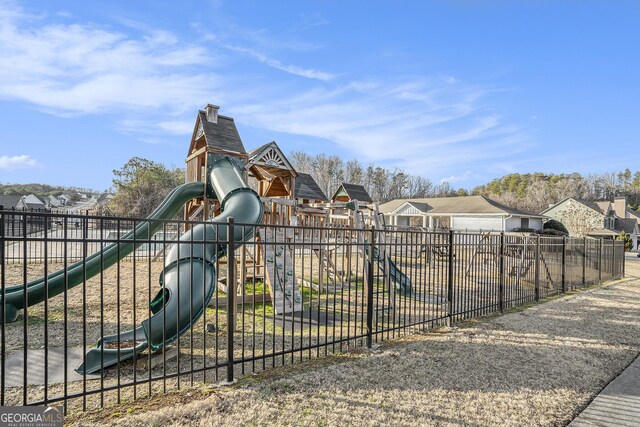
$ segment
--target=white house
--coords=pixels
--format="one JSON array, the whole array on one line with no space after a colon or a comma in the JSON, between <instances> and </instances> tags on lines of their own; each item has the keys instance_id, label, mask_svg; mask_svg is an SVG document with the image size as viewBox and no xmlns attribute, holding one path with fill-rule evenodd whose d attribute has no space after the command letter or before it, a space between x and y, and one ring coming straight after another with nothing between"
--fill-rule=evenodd
<instances>
[{"instance_id":1,"label":"white house","mask_svg":"<svg viewBox=\"0 0 640 427\"><path fill-rule=\"evenodd\" d=\"M58 198L52 195L50 195L46 197L45 200L47 207L52 208L56 208L61 206L61 204Z\"/></svg>"},{"instance_id":2,"label":"white house","mask_svg":"<svg viewBox=\"0 0 640 427\"><path fill-rule=\"evenodd\" d=\"M513 231L533 229L537 230L542 228L544 216L508 207L484 196L463 196L459 197L398 199L379 205L380 212L384 214L387 225L402 226L420 226L431 230L440 229L451 229L461 231Z\"/></svg>"},{"instance_id":3,"label":"white house","mask_svg":"<svg viewBox=\"0 0 640 427\"><path fill-rule=\"evenodd\" d=\"M22 196L20 200L16 206L17 209L32 210L45 210L46 206L44 202L34 194L31 194L27 196Z\"/></svg>"}]
</instances>

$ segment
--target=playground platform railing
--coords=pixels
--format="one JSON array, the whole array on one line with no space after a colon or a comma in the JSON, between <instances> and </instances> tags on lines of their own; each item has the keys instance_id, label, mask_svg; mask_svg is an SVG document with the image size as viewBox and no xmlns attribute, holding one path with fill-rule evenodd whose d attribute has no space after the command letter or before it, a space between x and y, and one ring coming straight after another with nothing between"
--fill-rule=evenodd
<instances>
[{"instance_id":1,"label":"playground platform railing","mask_svg":"<svg viewBox=\"0 0 640 427\"><path fill-rule=\"evenodd\" d=\"M150 237L125 238L126 232L150 220L50 213L0 211L1 313L6 313L6 296L18 286L75 266L85 274L83 283L31 305L28 292L23 294L24 306L15 322L0 323L0 405L63 405L67 414L111 406L208 383L231 382L241 376L357 348L367 348L385 340L515 308L624 275L624 247L622 241L504 233L479 233L446 231L353 229L344 227L302 227L229 223L214 225L231 237L212 242L228 254L211 265L217 273L215 291L205 306L197 308L185 301L181 307L195 317L179 338L154 351L146 350L133 359L124 360L98 373L78 373L73 370L86 361L86 351L94 347L102 337L134 328L153 314L151 304L159 289L170 249L180 237L182 251L198 252L204 244L187 231L201 222L173 220L153 220L161 231ZM94 275L86 267L86 258L110 245L121 246L133 243L136 249ZM233 229L254 237L244 242L233 241ZM122 341L116 348L137 345ZM191 290L205 284L193 282Z\"/></svg>"}]
</instances>

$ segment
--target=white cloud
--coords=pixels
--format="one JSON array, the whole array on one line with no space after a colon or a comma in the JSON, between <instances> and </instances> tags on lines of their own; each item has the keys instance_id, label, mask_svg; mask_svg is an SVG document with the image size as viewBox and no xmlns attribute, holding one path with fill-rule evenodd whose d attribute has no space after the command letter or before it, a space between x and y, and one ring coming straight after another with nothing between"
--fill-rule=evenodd
<instances>
[{"instance_id":1,"label":"white cloud","mask_svg":"<svg viewBox=\"0 0 640 427\"><path fill-rule=\"evenodd\" d=\"M461 182L465 181L470 177L471 177L472 173L469 169L462 174L460 175L452 175L441 179L440 182L441 183L447 182L451 184L452 183Z\"/></svg>"},{"instance_id":2,"label":"white cloud","mask_svg":"<svg viewBox=\"0 0 640 427\"><path fill-rule=\"evenodd\" d=\"M349 151L349 157L355 157L366 163L371 161L391 167L401 167L409 172L428 176L457 173L469 170L478 159L503 159L520 150L514 141L522 139L521 130L509 124L501 117L484 107L489 90L458 82L448 77L408 81L386 82L373 79L362 82L354 82L328 89L316 88L289 96L268 96L269 103L253 102L234 108L243 121L278 132L308 136L336 144L340 148L328 151Z\"/></svg>"},{"instance_id":3,"label":"white cloud","mask_svg":"<svg viewBox=\"0 0 640 427\"><path fill-rule=\"evenodd\" d=\"M29 15L13 4L4 2L0 19L0 91L0 98L29 102L56 114L75 114L100 113L123 109L138 110L151 108L168 113L177 113L192 109L194 104L205 103L202 88L215 89L223 79L210 71L203 71L201 66L215 59L210 51L201 46L181 43L169 32L150 29L144 30L138 38L91 23L64 24L43 22L44 18Z\"/></svg>"},{"instance_id":4,"label":"white cloud","mask_svg":"<svg viewBox=\"0 0 640 427\"><path fill-rule=\"evenodd\" d=\"M233 32L203 35L188 44L171 32L134 22L122 21L128 33L92 23L49 22L47 18L29 15L13 4L0 2L0 99L24 101L54 114L69 115L115 113L115 124L121 132L137 134L140 139L152 143L163 143L175 135L188 135L192 132L195 109L211 102L221 105L225 114L233 115L239 125L304 137L303 142L318 141L317 150L339 153L345 158L355 157L365 163L372 162L426 176L447 176L450 182L476 169L479 161L496 165L509 164L514 155L530 148L523 131L509 123L507 118L489 107L491 94L495 89L473 85L446 74L416 78L396 78L372 74L359 80L349 80L345 72L330 73L316 68L285 64L273 58L285 49L296 52L317 48L300 39L293 43L273 43L269 36L260 31L241 36ZM268 80L249 68L234 68L233 55L247 57L282 71L280 78ZM283 147L287 152L297 146Z\"/></svg>"},{"instance_id":5,"label":"white cloud","mask_svg":"<svg viewBox=\"0 0 640 427\"><path fill-rule=\"evenodd\" d=\"M37 160L29 155L20 155L12 156L2 155L0 158L0 170L10 170L23 169L36 167L40 164Z\"/></svg>"},{"instance_id":6,"label":"white cloud","mask_svg":"<svg viewBox=\"0 0 640 427\"><path fill-rule=\"evenodd\" d=\"M297 76L324 81L328 81L336 77L335 75L327 72L320 71L313 69L307 69L292 65L286 65L277 60L272 58L262 53L252 49L237 46L227 45L226 47L234 51L248 55L271 67L290 74Z\"/></svg>"}]
</instances>

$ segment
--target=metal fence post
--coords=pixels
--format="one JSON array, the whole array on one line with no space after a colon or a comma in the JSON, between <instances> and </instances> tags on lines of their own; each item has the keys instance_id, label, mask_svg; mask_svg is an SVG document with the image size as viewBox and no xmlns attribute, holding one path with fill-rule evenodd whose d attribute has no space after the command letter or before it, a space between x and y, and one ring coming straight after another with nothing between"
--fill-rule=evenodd
<instances>
[{"instance_id":1,"label":"metal fence post","mask_svg":"<svg viewBox=\"0 0 640 427\"><path fill-rule=\"evenodd\" d=\"M540 299L540 235L536 236L535 257L535 300L537 303Z\"/></svg>"},{"instance_id":2,"label":"metal fence post","mask_svg":"<svg viewBox=\"0 0 640 427\"><path fill-rule=\"evenodd\" d=\"M603 239L599 239L599 243L598 258L599 256L598 263L598 279L600 285L602 283L603 257Z\"/></svg>"},{"instance_id":3,"label":"metal fence post","mask_svg":"<svg viewBox=\"0 0 640 427\"><path fill-rule=\"evenodd\" d=\"M625 252L624 243L623 241L622 250L622 260L621 258L622 266L622 273L621 278L625 277L626 273L626 257Z\"/></svg>"},{"instance_id":4,"label":"metal fence post","mask_svg":"<svg viewBox=\"0 0 640 427\"><path fill-rule=\"evenodd\" d=\"M373 320L373 312L374 308L373 299L374 294L373 291L374 252L375 248L375 226L372 226L370 232L369 249L368 247L369 257L367 267L367 271L366 290L367 294L366 317L366 342L367 348L372 348Z\"/></svg>"},{"instance_id":5,"label":"metal fence post","mask_svg":"<svg viewBox=\"0 0 640 427\"><path fill-rule=\"evenodd\" d=\"M5 328L6 320L5 312L6 306L6 294L5 271L6 267L5 258L5 222L6 218L4 213L0 213L0 262L2 265L2 269L0 272L0 281L2 301L0 305L0 330L1 334L0 353L0 405L5 407L5 393L6 361L6 332Z\"/></svg>"},{"instance_id":6,"label":"metal fence post","mask_svg":"<svg viewBox=\"0 0 640 427\"><path fill-rule=\"evenodd\" d=\"M562 236L562 247L561 268L561 289L562 293L566 293L566 236Z\"/></svg>"},{"instance_id":7,"label":"metal fence post","mask_svg":"<svg viewBox=\"0 0 640 427\"><path fill-rule=\"evenodd\" d=\"M583 249L582 270L582 285L585 286L586 284L586 269L587 249L587 240L586 236L584 237L583 238Z\"/></svg>"},{"instance_id":8,"label":"metal fence post","mask_svg":"<svg viewBox=\"0 0 640 427\"><path fill-rule=\"evenodd\" d=\"M612 240L611 251L611 279L615 278L616 267L615 262L615 253L616 239Z\"/></svg>"},{"instance_id":9,"label":"metal fence post","mask_svg":"<svg viewBox=\"0 0 640 427\"><path fill-rule=\"evenodd\" d=\"M499 309L502 314L504 311L504 291L505 273L504 269L505 269L504 261L505 251L504 239L505 237L504 232L501 232L500 237L500 247L499 254L500 252L499 265Z\"/></svg>"},{"instance_id":10,"label":"metal fence post","mask_svg":"<svg viewBox=\"0 0 640 427\"><path fill-rule=\"evenodd\" d=\"M234 345L235 317L236 303L235 298L236 290L235 281L235 277L234 234L234 217L229 217L227 223L227 302L227 368L226 379L229 384L234 381Z\"/></svg>"},{"instance_id":11,"label":"metal fence post","mask_svg":"<svg viewBox=\"0 0 640 427\"><path fill-rule=\"evenodd\" d=\"M454 230L449 230L449 236L448 259L448 290L447 294L448 308L448 318L449 326L453 326L453 306L454 308L453 299L454 273Z\"/></svg>"}]
</instances>

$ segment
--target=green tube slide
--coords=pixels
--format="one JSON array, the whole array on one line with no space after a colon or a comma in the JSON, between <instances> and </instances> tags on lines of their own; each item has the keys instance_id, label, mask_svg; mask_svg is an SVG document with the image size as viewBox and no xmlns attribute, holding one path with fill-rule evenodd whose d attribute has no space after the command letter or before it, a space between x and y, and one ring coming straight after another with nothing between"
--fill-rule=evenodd
<instances>
[{"instance_id":1,"label":"green tube slide","mask_svg":"<svg viewBox=\"0 0 640 427\"><path fill-rule=\"evenodd\" d=\"M193 198L203 196L205 188L203 183L195 182L182 185L174 189L164 200L148 217L148 221L141 222L131 231L122 236L119 242L110 244L101 251L93 254L80 261L68 266L66 270L60 270L46 277L41 278L23 285L12 286L5 288L4 302L0 293L0 309L4 306L4 316L0 316L0 320L5 319L8 323L16 320L18 310L23 309L25 305L30 306L43 302L46 297L54 297L92 277L130 254L139 246L149 239L163 227L163 221L153 221L173 218L185 203Z\"/></svg>"},{"instance_id":2,"label":"green tube slide","mask_svg":"<svg viewBox=\"0 0 640 427\"><path fill-rule=\"evenodd\" d=\"M92 373L132 357L148 348L157 350L175 340L199 319L212 296L217 282L215 264L216 260L226 254L228 237L226 224L229 217L234 217L235 222L245 224L259 224L262 218L262 204L257 194L246 185L242 176L242 163L228 157L210 154L208 184L220 202L222 213L210 222L197 225L182 235L168 253L160 281L162 287L150 305L152 316L135 329L116 335L103 337L95 348L87 352L85 362L75 371ZM253 235L253 227L236 226L233 231L236 247L240 246Z\"/></svg>"}]
</instances>

